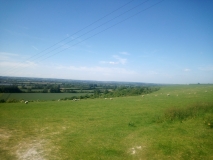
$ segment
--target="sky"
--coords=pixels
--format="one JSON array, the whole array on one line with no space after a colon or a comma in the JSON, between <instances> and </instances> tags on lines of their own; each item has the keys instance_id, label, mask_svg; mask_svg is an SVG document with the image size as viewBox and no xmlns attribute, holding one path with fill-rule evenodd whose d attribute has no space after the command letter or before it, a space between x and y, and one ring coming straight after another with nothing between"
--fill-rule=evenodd
<instances>
[{"instance_id":1,"label":"sky","mask_svg":"<svg viewBox=\"0 0 213 160\"><path fill-rule=\"evenodd\" d=\"M85 80L112 81L133 82L156 83L185 84L198 83L213 83L213 0L117 0L18 0L0 0L0 76L36 77L43 78L51 78Z\"/></svg>"}]
</instances>

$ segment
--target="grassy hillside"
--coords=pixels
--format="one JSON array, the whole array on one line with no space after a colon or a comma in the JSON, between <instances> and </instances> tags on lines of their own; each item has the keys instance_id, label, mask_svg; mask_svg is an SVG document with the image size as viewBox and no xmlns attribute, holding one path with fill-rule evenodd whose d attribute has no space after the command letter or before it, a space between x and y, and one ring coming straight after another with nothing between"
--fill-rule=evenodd
<instances>
[{"instance_id":1,"label":"grassy hillside","mask_svg":"<svg viewBox=\"0 0 213 160\"><path fill-rule=\"evenodd\" d=\"M47 101L56 100L68 97L77 96L85 95L88 93L0 93L0 99L11 100L15 99L19 101L23 100L22 99L30 101Z\"/></svg>"},{"instance_id":2,"label":"grassy hillside","mask_svg":"<svg viewBox=\"0 0 213 160\"><path fill-rule=\"evenodd\" d=\"M143 97L139 96L124 97L109 99L90 99L78 101L65 101L33 102L28 104L20 103L4 103L0 104L0 156L2 160L11 159L87 159L119 159L123 160L128 159L213 159L213 130L212 126L213 120L213 85L189 85L187 86L167 86L163 87L158 91Z\"/></svg>"}]
</instances>

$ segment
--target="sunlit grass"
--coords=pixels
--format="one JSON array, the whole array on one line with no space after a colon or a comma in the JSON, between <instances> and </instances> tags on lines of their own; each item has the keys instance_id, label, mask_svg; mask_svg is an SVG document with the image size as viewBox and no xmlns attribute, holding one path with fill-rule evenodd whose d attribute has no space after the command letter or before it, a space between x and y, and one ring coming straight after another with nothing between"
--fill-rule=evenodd
<instances>
[{"instance_id":1,"label":"sunlit grass","mask_svg":"<svg viewBox=\"0 0 213 160\"><path fill-rule=\"evenodd\" d=\"M78 101L64 101L34 102L28 104L20 103L8 103L0 104L0 155L1 159L58 159L157 159L211 159L213 155L212 149L213 143L213 130L211 127L213 113L211 108L213 94L211 85L207 86L177 86L163 87L158 91L152 94L141 96L136 96L107 99L90 99ZM196 92L196 94L188 94L190 90L190 93ZM169 92L170 96L166 96ZM182 115L181 117L175 115Z\"/></svg>"}]
</instances>

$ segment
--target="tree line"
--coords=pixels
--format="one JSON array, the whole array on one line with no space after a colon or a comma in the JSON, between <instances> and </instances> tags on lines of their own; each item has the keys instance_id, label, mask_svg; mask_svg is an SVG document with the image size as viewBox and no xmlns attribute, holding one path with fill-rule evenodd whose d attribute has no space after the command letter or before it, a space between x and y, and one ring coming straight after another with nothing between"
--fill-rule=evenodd
<instances>
[{"instance_id":1,"label":"tree line","mask_svg":"<svg viewBox=\"0 0 213 160\"><path fill-rule=\"evenodd\" d=\"M118 87L112 90L108 90L106 89L103 91L102 91L99 89L95 89L93 94L89 94L78 96L73 96L62 99L60 100L68 100L79 99L96 98L106 98L117 97L134 96L138 95L147 94L157 91L161 88L157 87L132 87L120 86L122 87Z\"/></svg>"},{"instance_id":2,"label":"tree line","mask_svg":"<svg viewBox=\"0 0 213 160\"><path fill-rule=\"evenodd\" d=\"M21 93L22 92L17 86L13 85L7 85L9 86L5 85L7 86L0 86L0 93Z\"/></svg>"}]
</instances>

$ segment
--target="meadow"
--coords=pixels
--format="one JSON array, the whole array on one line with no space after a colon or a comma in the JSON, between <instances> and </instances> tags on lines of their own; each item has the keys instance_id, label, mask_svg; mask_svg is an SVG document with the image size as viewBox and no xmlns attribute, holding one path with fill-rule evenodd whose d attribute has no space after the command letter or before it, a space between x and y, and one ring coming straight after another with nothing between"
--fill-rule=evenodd
<instances>
[{"instance_id":1,"label":"meadow","mask_svg":"<svg viewBox=\"0 0 213 160\"><path fill-rule=\"evenodd\" d=\"M68 97L77 96L85 95L88 93L0 93L0 99L11 100L16 99L14 100L22 101L20 100L35 101L47 101L56 100Z\"/></svg>"},{"instance_id":2,"label":"meadow","mask_svg":"<svg viewBox=\"0 0 213 160\"><path fill-rule=\"evenodd\" d=\"M115 97L111 100L102 98L90 99L86 99L78 101L53 101L22 103L0 103L0 154L1 160L13 159L28 160L35 160L39 159L52 160L70 159L79 160L79 159L92 160L97 159L116 160L165 159L213 159L213 85L178 85L174 86L162 86L160 90L143 96Z\"/></svg>"}]
</instances>

